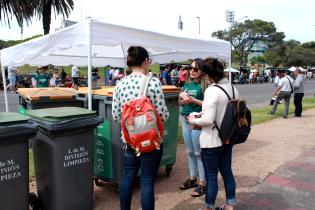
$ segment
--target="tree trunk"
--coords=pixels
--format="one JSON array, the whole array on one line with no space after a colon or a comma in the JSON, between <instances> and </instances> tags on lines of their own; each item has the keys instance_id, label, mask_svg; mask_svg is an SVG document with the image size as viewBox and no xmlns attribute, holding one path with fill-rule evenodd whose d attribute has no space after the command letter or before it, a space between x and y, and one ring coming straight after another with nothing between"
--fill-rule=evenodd
<instances>
[{"instance_id":1,"label":"tree trunk","mask_svg":"<svg viewBox=\"0 0 315 210\"><path fill-rule=\"evenodd\" d=\"M42 14L42 18L44 33L44 35L49 34L51 21L51 17L52 1L50 0L46 0L48 1L45 1L43 8Z\"/></svg>"}]
</instances>

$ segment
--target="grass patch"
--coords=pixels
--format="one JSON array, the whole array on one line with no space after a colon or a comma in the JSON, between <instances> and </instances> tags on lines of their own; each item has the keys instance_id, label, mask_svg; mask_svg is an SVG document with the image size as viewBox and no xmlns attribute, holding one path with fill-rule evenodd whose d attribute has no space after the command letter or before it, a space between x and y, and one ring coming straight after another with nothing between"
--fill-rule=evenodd
<instances>
[{"instance_id":1,"label":"grass patch","mask_svg":"<svg viewBox=\"0 0 315 210\"><path fill-rule=\"evenodd\" d=\"M32 149L29 149L29 180L30 180L35 176L34 161L33 153Z\"/></svg>"},{"instance_id":2,"label":"grass patch","mask_svg":"<svg viewBox=\"0 0 315 210\"><path fill-rule=\"evenodd\" d=\"M280 117L282 117L284 106L283 104L279 104L277 110L276 115L272 115L266 114L271 110L271 106L267 106L251 109L253 122L253 125L255 125L266 122L273 119ZM305 98L303 101L303 110L305 110L315 108L315 97L310 97L312 98ZM31 149L29 151L29 175L30 179L35 176L34 163L33 153ZM178 130L178 135L177 137L178 143L184 143L183 140L181 124L181 121L179 121ZM289 114L293 114L294 112L294 107L293 101L290 105Z\"/></svg>"},{"instance_id":3,"label":"grass patch","mask_svg":"<svg viewBox=\"0 0 315 210\"><path fill-rule=\"evenodd\" d=\"M260 124L273 119L280 117L282 117L284 109L284 104L279 104L277 108L276 115L272 115L266 114L271 111L272 106L265 106L263 107L255 108L251 110L252 114L253 125L255 125ZM312 109L310 108L315 108L315 97L310 97L312 98L307 98L303 99L303 110ZM289 111L289 115L294 114L295 107L292 100L291 104L290 102Z\"/></svg>"}]
</instances>

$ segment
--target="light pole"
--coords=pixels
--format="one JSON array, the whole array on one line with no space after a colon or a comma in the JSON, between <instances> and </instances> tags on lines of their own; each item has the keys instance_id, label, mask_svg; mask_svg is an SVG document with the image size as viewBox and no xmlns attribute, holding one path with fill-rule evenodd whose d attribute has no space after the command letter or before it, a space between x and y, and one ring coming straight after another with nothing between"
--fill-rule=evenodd
<instances>
[{"instance_id":1,"label":"light pole","mask_svg":"<svg viewBox=\"0 0 315 210\"><path fill-rule=\"evenodd\" d=\"M198 19L199 33L200 35L200 17L199 16L195 17Z\"/></svg>"},{"instance_id":2,"label":"light pole","mask_svg":"<svg viewBox=\"0 0 315 210\"><path fill-rule=\"evenodd\" d=\"M230 10L226 10L225 14L226 18L226 20L229 24L230 22L230 31L231 33L232 26L234 22L235 14L235 12ZM232 37L230 33L231 52L231 55L229 61L229 81L231 85L232 83L231 67L232 51Z\"/></svg>"},{"instance_id":3,"label":"light pole","mask_svg":"<svg viewBox=\"0 0 315 210\"><path fill-rule=\"evenodd\" d=\"M226 10L225 14L226 18L226 20L229 24L230 22L230 35L231 51L231 57L229 61L229 79L230 83L232 83L231 72L231 67L232 51L232 40L231 31L233 28L233 26L241 20L248 17L249 16L245 16L236 20L235 22L234 18L235 20L235 12L231 10Z\"/></svg>"}]
</instances>

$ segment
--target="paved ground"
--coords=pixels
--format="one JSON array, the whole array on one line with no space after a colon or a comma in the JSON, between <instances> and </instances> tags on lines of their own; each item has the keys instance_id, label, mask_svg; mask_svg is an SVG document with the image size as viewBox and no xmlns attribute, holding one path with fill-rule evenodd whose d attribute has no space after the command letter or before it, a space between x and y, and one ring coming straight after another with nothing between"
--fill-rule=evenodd
<instances>
[{"instance_id":1,"label":"paved ground","mask_svg":"<svg viewBox=\"0 0 315 210\"><path fill-rule=\"evenodd\" d=\"M236 209L243 210L315 210L315 178L314 174L315 170L315 131L314 127L315 121L315 110L310 110L305 112L302 118L277 119L267 123L255 126L254 127L247 143L239 146L235 146L234 151L233 167L237 183L237 194L238 204ZM156 185L156 209L161 210L185 210L198 209L203 207L204 198L192 198L189 191L182 191L177 188L187 177L187 164L184 146L180 144L177 153L177 161L174 167L171 177L165 178L163 168L160 171ZM109 183L103 188L95 187L95 195L96 197L94 210L112 210L119 209L119 198L117 190L117 186ZM133 201L131 209L136 210L140 209L139 199L139 188L138 184L135 188ZM224 194L222 181L220 177L218 201L218 205L224 202Z\"/></svg>"}]
</instances>

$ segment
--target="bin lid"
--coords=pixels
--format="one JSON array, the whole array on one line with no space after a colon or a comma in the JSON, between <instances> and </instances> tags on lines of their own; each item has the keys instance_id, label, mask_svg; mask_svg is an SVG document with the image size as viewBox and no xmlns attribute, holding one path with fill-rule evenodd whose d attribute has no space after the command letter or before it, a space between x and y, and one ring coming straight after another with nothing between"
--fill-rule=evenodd
<instances>
[{"instance_id":1,"label":"bin lid","mask_svg":"<svg viewBox=\"0 0 315 210\"><path fill-rule=\"evenodd\" d=\"M112 86L107 86L109 87L104 87L101 89L95 90L93 91L93 95L111 96L113 96L114 88L116 87ZM181 92L181 88L179 88L175 86L162 86L163 93L166 94L173 93L171 94L175 93L173 94L179 94Z\"/></svg>"},{"instance_id":2,"label":"bin lid","mask_svg":"<svg viewBox=\"0 0 315 210\"><path fill-rule=\"evenodd\" d=\"M21 115L17 113L6 113L0 112L0 145L7 144L11 144L19 142L28 140L29 137L36 134L37 128L37 126L29 121L30 118L26 116ZM18 136L23 137L21 138L14 138Z\"/></svg>"},{"instance_id":3,"label":"bin lid","mask_svg":"<svg viewBox=\"0 0 315 210\"><path fill-rule=\"evenodd\" d=\"M74 132L78 130L75 130L81 128L96 127L104 121L101 117L97 116L95 111L91 111L87 109L75 107L60 107L58 108L39 109L35 110L28 110L27 113L31 118L31 120L39 126L43 132L50 134L58 131L69 130Z\"/></svg>"},{"instance_id":4,"label":"bin lid","mask_svg":"<svg viewBox=\"0 0 315 210\"><path fill-rule=\"evenodd\" d=\"M52 100L71 99L75 100L77 91L75 89L69 88L19 88L18 91L19 95L24 98L30 100L28 101L33 101L48 100L46 99Z\"/></svg>"},{"instance_id":5,"label":"bin lid","mask_svg":"<svg viewBox=\"0 0 315 210\"><path fill-rule=\"evenodd\" d=\"M113 86L104 86L94 89L92 89L92 94L95 95L106 95L111 94L112 96L112 91L113 93L115 87ZM86 87L80 87L78 91L77 90L77 95L78 95L82 96L87 97L88 92L88 88Z\"/></svg>"},{"instance_id":6,"label":"bin lid","mask_svg":"<svg viewBox=\"0 0 315 210\"><path fill-rule=\"evenodd\" d=\"M88 109L76 107L59 107L55 108L51 108L32 110L27 110L27 114L32 118L39 119L39 120L55 122L69 119L87 117L96 116L96 112L88 110Z\"/></svg>"},{"instance_id":7,"label":"bin lid","mask_svg":"<svg viewBox=\"0 0 315 210\"><path fill-rule=\"evenodd\" d=\"M29 121L27 120L31 119L27 116L24 116L20 114L16 113L0 112L0 126L5 126L9 124L16 123L24 123Z\"/></svg>"}]
</instances>

